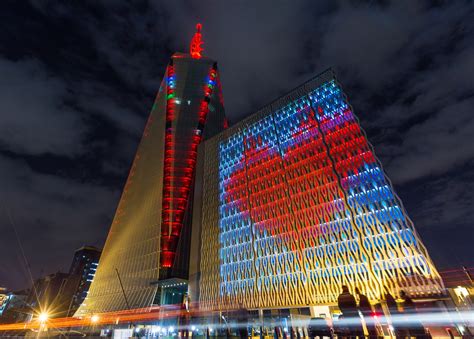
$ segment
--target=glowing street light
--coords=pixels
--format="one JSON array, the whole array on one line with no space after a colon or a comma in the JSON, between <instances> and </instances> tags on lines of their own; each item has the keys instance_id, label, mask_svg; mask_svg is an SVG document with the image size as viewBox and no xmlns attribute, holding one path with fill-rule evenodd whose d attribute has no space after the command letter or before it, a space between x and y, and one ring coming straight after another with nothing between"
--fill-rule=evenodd
<instances>
[{"instance_id":1,"label":"glowing street light","mask_svg":"<svg viewBox=\"0 0 474 339\"><path fill-rule=\"evenodd\" d=\"M45 312L41 312L38 316L38 320L42 323L46 322L48 320L49 316L49 314Z\"/></svg>"},{"instance_id":2,"label":"glowing street light","mask_svg":"<svg viewBox=\"0 0 474 339\"><path fill-rule=\"evenodd\" d=\"M91 322L93 323L97 323L99 320L99 316L97 315L93 315L91 318Z\"/></svg>"}]
</instances>

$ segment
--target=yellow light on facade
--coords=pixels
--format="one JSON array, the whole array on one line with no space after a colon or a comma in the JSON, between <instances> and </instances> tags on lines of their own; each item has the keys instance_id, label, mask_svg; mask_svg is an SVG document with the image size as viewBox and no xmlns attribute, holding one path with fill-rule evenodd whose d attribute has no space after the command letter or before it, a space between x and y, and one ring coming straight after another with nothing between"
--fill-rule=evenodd
<instances>
[{"instance_id":1,"label":"yellow light on facade","mask_svg":"<svg viewBox=\"0 0 474 339\"><path fill-rule=\"evenodd\" d=\"M93 323L97 323L99 320L99 316L97 315L93 315L91 318L91 322Z\"/></svg>"}]
</instances>

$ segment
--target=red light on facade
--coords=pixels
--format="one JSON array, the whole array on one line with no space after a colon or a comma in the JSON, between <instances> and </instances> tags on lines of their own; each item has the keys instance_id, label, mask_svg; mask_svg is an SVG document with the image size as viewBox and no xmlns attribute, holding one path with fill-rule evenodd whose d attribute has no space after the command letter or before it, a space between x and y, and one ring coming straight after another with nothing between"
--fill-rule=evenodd
<instances>
[{"instance_id":1,"label":"red light on facade","mask_svg":"<svg viewBox=\"0 0 474 339\"><path fill-rule=\"evenodd\" d=\"M208 75L208 80L203 89L204 98L201 101L197 114L198 122L195 130L200 133L191 135L185 142L176 140L173 127L175 118L174 113L174 103L173 99L175 94L174 80L175 72L174 68L171 63L168 67L168 81L174 85L169 85L167 91L166 120L168 127L165 132L165 150L163 181L162 219L161 234L161 248L162 252L160 260L160 264L162 268L172 268L176 254L177 243L184 221L184 216L188 201L195 170L197 155L197 149L202 139L202 132L205 126L210 102L217 76L217 65L214 64L210 69ZM200 25L197 26L198 31L197 35L200 31Z\"/></svg>"},{"instance_id":2,"label":"red light on facade","mask_svg":"<svg viewBox=\"0 0 474 339\"><path fill-rule=\"evenodd\" d=\"M203 50L202 46L203 42L202 40L201 29L202 26L199 22L196 26L196 31L191 41L190 48L190 53L192 58L199 59L202 57L201 53Z\"/></svg>"}]
</instances>

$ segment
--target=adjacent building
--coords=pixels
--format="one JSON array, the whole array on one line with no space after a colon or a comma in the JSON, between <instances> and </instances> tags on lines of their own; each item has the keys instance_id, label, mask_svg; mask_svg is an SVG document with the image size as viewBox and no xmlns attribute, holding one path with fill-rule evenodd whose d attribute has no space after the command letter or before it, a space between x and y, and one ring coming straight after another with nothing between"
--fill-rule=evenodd
<instances>
[{"instance_id":1,"label":"adjacent building","mask_svg":"<svg viewBox=\"0 0 474 339\"><path fill-rule=\"evenodd\" d=\"M79 280L79 276L73 276L67 273L60 272L56 272L37 279L35 281L29 292L27 303L30 307L32 314L48 313L50 318L66 317L70 308L72 298L77 288Z\"/></svg>"},{"instance_id":2,"label":"adjacent building","mask_svg":"<svg viewBox=\"0 0 474 339\"><path fill-rule=\"evenodd\" d=\"M160 294L167 286L188 281L189 249L192 214L197 148L201 141L210 137L221 131L225 124L224 110L217 63L213 60L202 56L200 25L191 44L190 54L176 53L171 57L154 103L112 223L94 279L90 287L87 300L78 309L76 315L144 307L166 300Z\"/></svg>"},{"instance_id":3,"label":"adjacent building","mask_svg":"<svg viewBox=\"0 0 474 339\"><path fill-rule=\"evenodd\" d=\"M47 313L50 318L57 318L73 315L79 306L87 300L87 295L89 287L94 278L101 252L100 250L92 246L83 246L75 251L74 257L68 273L58 271L58 272L46 275L36 279L33 285L27 290L12 292L2 292L2 288L0 288L0 315L2 322L17 322L32 318L36 314L43 313Z\"/></svg>"},{"instance_id":4,"label":"adjacent building","mask_svg":"<svg viewBox=\"0 0 474 339\"><path fill-rule=\"evenodd\" d=\"M3 287L0 287L0 315L1 317L6 308L9 300L9 295L7 289Z\"/></svg>"},{"instance_id":5,"label":"adjacent building","mask_svg":"<svg viewBox=\"0 0 474 339\"><path fill-rule=\"evenodd\" d=\"M68 312L68 315L73 315L79 307L87 298L88 291L97 270L99 259L101 254L101 250L92 246L83 246L75 251L74 257L68 274L77 281L77 289L72 297Z\"/></svg>"},{"instance_id":6,"label":"adjacent building","mask_svg":"<svg viewBox=\"0 0 474 339\"><path fill-rule=\"evenodd\" d=\"M380 299L386 289L395 295L402 289L415 296L439 295L443 287L441 279L412 223L356 117L332 71L328 70L202 144L199 152L197 184L194 199L194 210L190 293L192 300L198 301L201 308L211 310L231 309L239 305L249 309L294 308L336 304L342 285L347 285L353 292L356 286L371 299Z\"/></svg>"},{"instance_id":7,"label":"adjacent building","mask_svg":"<svg viewBox=\"0 0 474 339\"><path fill-rule=\"evenodd\" d=\"M29 294L29 290L12 291L8 291L4 288L0 288L0 323L13 323L25 321L31 317L31 308L26 302Z\"/></svg>"}]
</instances>

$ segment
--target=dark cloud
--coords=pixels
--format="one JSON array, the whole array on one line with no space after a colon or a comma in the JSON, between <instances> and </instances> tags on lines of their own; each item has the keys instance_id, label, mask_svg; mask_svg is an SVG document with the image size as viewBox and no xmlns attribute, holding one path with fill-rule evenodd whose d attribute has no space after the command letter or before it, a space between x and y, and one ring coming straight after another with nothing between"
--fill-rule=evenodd
<instances>
[{"instance_id":1,"label":"dark cloud","mask_svg":"<svg viewBox=\"0 0 474 339\"><path fill-rule=\"evenodd\" d=\"M398 147L398 154L390 163L394 179L399 183L405 182L430 175L441 175L463 165L474 158L474 144L468 141L474 136L474 118L472 111L474 104L474 97L464 100L452 103L441 108L424 121L414 125L404 134L402 143Z\"/></svg>"},{"instance_id":2,"label":"dark cloud","mask_svg":"<svg viewBox=\"0 0 474 339\"><path fill-rule=\"evenodd\" d=\"M15 61L0 59L0 89L0 110L2 114L2 122L0 126L0 143L13 152L39 154L43 153L68 154L74 155L81 151L81 135L84 131L77 113L64 103L64 99L67 94L64 84L59 78L50 75L45 72L44 67L39 61L32 59L27 59Z\"/></svg>"},{"instance_id":3,"label":"dark cloud","mask_svg":"<svg viewBox=\"0 0 474 339\"><path fill-rule=\"evenodd\" d=\"M416 214L417 217L426 221L427 227L442 227L448 229L455 229L460 226L467 226L471 229L470 234L473 234L471 210L474 203L474 196L470 193L474 191L474 172L472 169L472 159L471 157L470 169L465 169L462 174L457 176L453 181L452 177L447 175L438 177L430 181L425 188L428 194L420 200L420 205Z\"/></svg>"},{"instance_id":4,"label":"dark cloud","mask_svg":"<svg viewBox=\"0 0 474 339\"><path fill-rule=\"evenodd\" d=\"M474 6L471 2L387 1L368 4L359 2L217 1L160 1L103 1L59 2L52 1L2 2L0 12L0 194L0 233L6 241L0 248L0 285L19 287L26 285L26 275L7 213L11 213L35 275L43 268L47 272L69 265L73 249L85 243L102 246L121 190L169 56L175 51L186 51L197 21L203 24L205 54L217 59L221 73L227 115L235 122L302 82L329 67L334 67L343 86L380 158L435 260L441 267L471 260L468 255L471 237L457 238L454 234L472 234L473 145L474 123L472 118L474 65ZM456 255L446 258L454 246Z\"/></svg>"},{"instance_id":5,"label":"dark cloud","mask_svg":"<svg viewBox=\"0 0 474 339\"><path fill-rule=\"evenodd\" d=\"M0 213L0 228L2 243L0 247L0 256L1 260L0 271L1 283L9 285L15 283L22 287L27 282L26 267L21 255L20 246L23 246L33 274L37 276L43 269L47 272L59 269L67 270L72 258L72 250L82 244L94 244L102 247L119 194L119 189L111 189L88 183L80 183L53 175L40 174L31 170L23 160L14 160L4 157L0 157L0 169L1 187L0 200L2 207ZM15 234L15 229L18 234L19 243Z\"/></svg>"}]
</instances>

